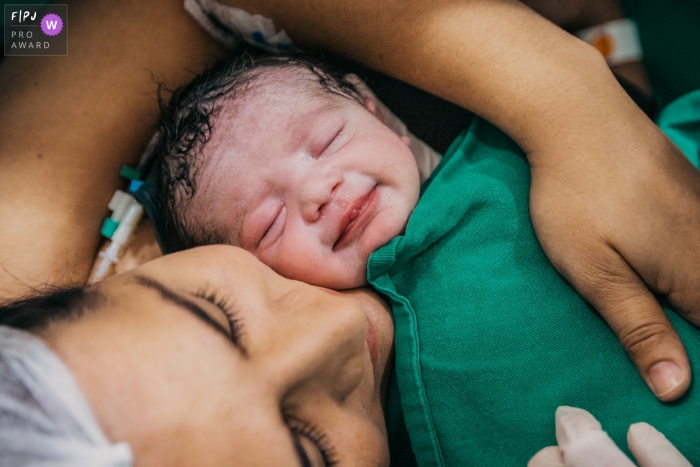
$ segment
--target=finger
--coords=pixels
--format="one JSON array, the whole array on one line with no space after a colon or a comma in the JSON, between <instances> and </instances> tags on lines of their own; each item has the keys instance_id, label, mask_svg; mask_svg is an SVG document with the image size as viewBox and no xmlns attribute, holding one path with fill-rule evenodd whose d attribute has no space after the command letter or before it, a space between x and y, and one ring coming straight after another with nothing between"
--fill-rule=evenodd
<instances>
[{"instance_id":1,"label":"finger","mask_svg":"<svg viewBox=\"0 0 700 467\"><path fill-rule=\"evenodd\" d=\"M597 309L616 334L626 352L656 397L663 401L672 401L683 395L690 384L690 367L685 349L678 335L656 299L644 283L617 252L610 248L602 253L598 251L596 261L588 261L588 270L583 272L579 270L577 275L565 274L579 291L583 297Z\"/></svg>"},{"instance_id":2,"label":"finger","mask_svg":"<svg viewBox=\"0 0 700 467\"><path fill-rule=\"evenodd\" d=\"M565 467L563 456L560 449L555 446L549 446L538 452L528 463L527 467Z\"/></svg>"},{"instance_id":3,"label":"finger","mask_svg":"<svg viewBox=\"0 0 700 467\"><path fill-rule=\"evenodd\" d=\"M628 432L628 446L635 457L640 467L693 467L690 463L667 439L664 435L647 423L636 423L631 426Z\"/></svg>"},{"instance_id":4,"label":"finger","mask_svg":"<svg viewBox=\"0 0 700 467\"><path fill-rule=\"evenodd\" d=\"M621 452L615 444L602 429L600 423L589 413L581 409L566 406L557 408L556 417L556 435L559 447L563 453L566 467L634 467L633 463Z\"/></svg>"}]
</instances>

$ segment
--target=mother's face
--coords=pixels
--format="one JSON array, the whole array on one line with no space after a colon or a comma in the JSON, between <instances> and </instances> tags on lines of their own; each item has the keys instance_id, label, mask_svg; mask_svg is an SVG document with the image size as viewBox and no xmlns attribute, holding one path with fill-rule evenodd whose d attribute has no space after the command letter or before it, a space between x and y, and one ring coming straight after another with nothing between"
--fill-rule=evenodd
<instances>
[{"instance_id":1,"label":"mother's face","mask_svg":"<svg viewBox=\"0 0 700 467\"><path fill-rule=\"evenodd\" d=\"M258 466L388 465L388 452L382 406L382 394L392 347L393 329L387 308L374 296L362 291L345 295L282 278L241 249L216 246L170 255L100 284L99 311L72 322L52 325L41 335L69 366L110 440L130 442L138 465Z\"/></svg>"}]
</instances>

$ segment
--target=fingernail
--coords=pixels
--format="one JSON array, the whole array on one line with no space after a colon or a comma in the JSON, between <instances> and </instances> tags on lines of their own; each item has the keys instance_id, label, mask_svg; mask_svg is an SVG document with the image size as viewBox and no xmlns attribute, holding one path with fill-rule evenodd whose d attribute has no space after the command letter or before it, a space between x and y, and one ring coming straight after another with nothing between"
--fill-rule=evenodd
<instances>
[{"instance_id":1,"label":"fingernail","mask_svg":"<svg viewBox=\"0 0 700 467\"><path fill-rule=\"evenodd\" d=\"M685 376L680 368L675 363L668 361L663 362L659 362L652 367L649 374L652 390L657 397L662 397L670 393L683 383L685 379Z\"/></svg>"}]
</instances>

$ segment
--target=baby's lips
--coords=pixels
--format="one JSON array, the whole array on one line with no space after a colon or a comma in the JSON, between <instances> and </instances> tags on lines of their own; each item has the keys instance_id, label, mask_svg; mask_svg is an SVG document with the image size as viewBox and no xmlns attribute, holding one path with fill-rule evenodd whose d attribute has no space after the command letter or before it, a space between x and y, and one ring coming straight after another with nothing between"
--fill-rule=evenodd
<instances>
[{"instance_id":1,"label":"baby's lips","mask_svg":"<svg viewBox=\"0 0 700 467\"><path fill-rule=\"evenodd\" d=\"M374 187L364 195L360 196L350 203L340 218L338 224L338 237L334 245L334 249L342 248L356 236L357 230L365 220L366 215L370 209L376 197L376 187Z\"/></svg>"}]
</instances>

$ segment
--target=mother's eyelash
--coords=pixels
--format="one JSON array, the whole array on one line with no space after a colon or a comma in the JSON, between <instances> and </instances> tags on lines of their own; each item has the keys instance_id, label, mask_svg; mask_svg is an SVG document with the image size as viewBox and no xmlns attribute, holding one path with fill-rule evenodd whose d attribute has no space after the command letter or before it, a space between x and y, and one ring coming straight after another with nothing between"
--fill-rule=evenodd
<instances>
[{"instance_id":1,"label":"mother's eyelash","mask_svg":"<svg viewBox=\"0 0 700 467\"><path fill-rule=\"evenodd\" d=\"M205 287L198 290L195 295L209 302L214 305L222 311L226 317L229 324L231 335L231 339L237 346L242 348L241 343L242 328L239 316L237 311L231 304L229 298L212 288Z\"/></svg>"},{"instance_id":2,"label":"mother's eyelash","mask_svg":"<svg viewBox=\"0 0 700 467\"><path fill-rule=\"evenodd\" d=\"M292 432L299 436L303 436L311 441L316 445L320 452L325 466L330 467L337 465L339 461L338 461L336 452L325 433L315 426L307 422L302 421L294 417L286 417L287 422Z\"/></svg>"}]
</instances>

